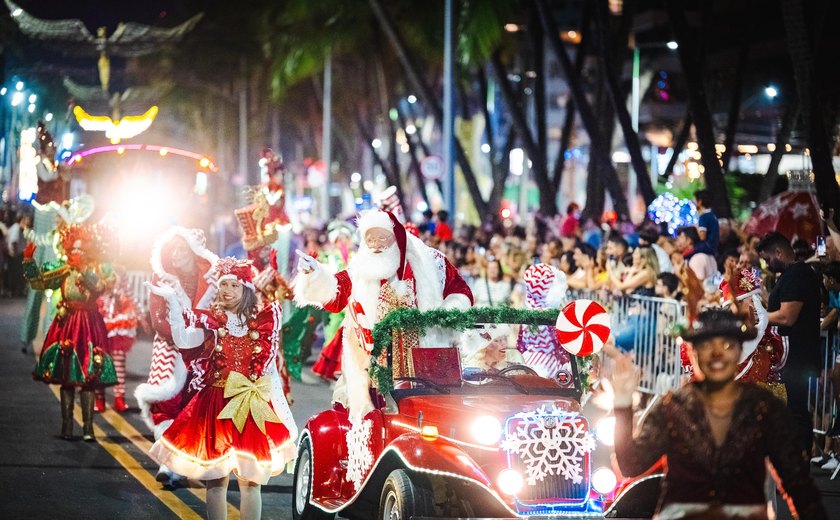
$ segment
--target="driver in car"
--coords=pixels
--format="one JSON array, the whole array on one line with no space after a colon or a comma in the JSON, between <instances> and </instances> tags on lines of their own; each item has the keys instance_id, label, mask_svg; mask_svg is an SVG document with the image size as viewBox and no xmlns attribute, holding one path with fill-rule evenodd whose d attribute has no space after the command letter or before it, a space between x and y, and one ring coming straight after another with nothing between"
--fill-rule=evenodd
<instances>
[{"instance_id":1,"label":"driver in car","mask_svg":"<svg viewBox=\"0 0 840 520\"><path fill-rule=\"evenodd\" d=\"M464 364L465 375L481 372L496 373L508 367L518 365L525 365L525 361L515 347L510 347L509 340L512 332L510 326L503 325L493 325L480 329L467 330L463 333L460 348Z\"/></svg>"}]
</instances>

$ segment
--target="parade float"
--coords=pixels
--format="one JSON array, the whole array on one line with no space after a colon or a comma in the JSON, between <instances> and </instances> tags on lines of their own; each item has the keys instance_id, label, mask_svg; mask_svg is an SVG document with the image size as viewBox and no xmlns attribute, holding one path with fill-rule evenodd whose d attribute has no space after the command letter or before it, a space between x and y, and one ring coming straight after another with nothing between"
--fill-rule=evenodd
<instances>
[{"instance_id":1,"label":"parade float","mask_svg":"<svg viewBox=\"0 0 840 520\"><path fill-rule=\"evenodd\" d=\"M630 497L620 516L650 517L655 510L660 472L651 471L638 480L621 480L611 466L614 417L581 399L589 390L588 358L601 348L609 335L609 315L595 302L579 299L559 311L530 311L505 308L421 311L406 309L392 312L370 331L357 331L371 345L371 379L377 390L378 406L360 421L352 421L347 408L337 403L308 420L301 435L293 489L293 517L297 520L334 518L336 514L352 517L385 519L482 517L503 518L533 517L550 518L574 516L600 518L619 513L619 500ZM556 326L562 344L576 359L571 366L571 385L559 378L543 378L521 360L509 359L501 370L469 366L466 339L453 341L438 348L415 348L401 354L411 358L411 374L394 377L396 352L401 348L399 339L409 332L424 335L438 327L454 331L458 339L477 334L493 342L495 327L515 328Z\"/></svg>"}]
</instances>

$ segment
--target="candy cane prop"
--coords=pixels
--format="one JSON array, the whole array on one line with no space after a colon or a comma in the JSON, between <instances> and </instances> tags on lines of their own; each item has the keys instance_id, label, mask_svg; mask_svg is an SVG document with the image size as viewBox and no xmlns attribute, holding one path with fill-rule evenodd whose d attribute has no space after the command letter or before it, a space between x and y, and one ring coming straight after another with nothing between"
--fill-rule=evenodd
<instances>
[{"instance_id":1,"label":"candy cane prop","mask_svg":"<svg viewBox=\"0 0 840 520\"><path fill-rule=\"evenodd\" d=\"M557 319L556 326L558 339L564 349L576 356L584 357L600 351L609 337L610 333L610 318L605 309L598 303L591 300L581 300L571 302L563 308Z\"/></svg>"},{"instance_id":2,"label":"candy cane prop","mask_svg":"<svg viewBox=\"0 0 840 520\"><path fill-rule=\"evenodd\" d=\"M373 342L372 329L368 318L361 304L357 301L351 300L349 307L351 318L353 322L353 329L356 334L360 344L366 352L371 353L373 348Z\"/></svg>"}]
</instances>

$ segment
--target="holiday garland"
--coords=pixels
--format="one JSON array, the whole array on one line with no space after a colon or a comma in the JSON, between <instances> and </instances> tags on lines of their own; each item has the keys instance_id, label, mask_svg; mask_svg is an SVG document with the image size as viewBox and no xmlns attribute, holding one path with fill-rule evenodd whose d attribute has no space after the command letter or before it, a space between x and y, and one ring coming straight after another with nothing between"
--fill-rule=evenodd
<instances>
[{"instance_id":1,"label":"holiday garland","mask_svg":"<svg viewBox=\"0 0 840 520\"><path fill-rule=\"evenodd\" d=\"M426 329L433 327L462 331L479 324L492 323L500 323L519 324L531 326L555 326L559 310L548 310L540 311L515 309L508 307L493 307L491 308L472 308L466 311L439 309L423 312L413 309L399 309L390 313L377 323L373 330L374 347L371 354L372 360L369 372L381 394L388 394L393 388L393 378L391 369L387 363L387 356L383 356L392 340L393 329L407 329L418 330L422 338Z\"/></svg>"}]
</instances>

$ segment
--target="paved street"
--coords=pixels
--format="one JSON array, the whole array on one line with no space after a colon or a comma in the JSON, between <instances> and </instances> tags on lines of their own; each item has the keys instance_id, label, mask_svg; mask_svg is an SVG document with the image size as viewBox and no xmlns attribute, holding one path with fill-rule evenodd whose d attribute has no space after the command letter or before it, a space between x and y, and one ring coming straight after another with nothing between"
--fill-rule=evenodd
<instances>
[{"instance_id":1,"label":"paved street","mask_svg":"<svg viewBox=\"0 0 840 520\"><path fill-rule=\"evenodd\" d=\"M158 467L146 454L153 438L143 423L136 407L121 416L110 411L96 417L97 443L59 441L60 416L56 389L33 381L30 376L34 354L21 355L18 340L23 300L0 300L0 346L4 362L0 364L0 391L6 398L0 420L0 468L0 486L4 491L0 506L0 519L72 519L91 518L172 519L176 518L197 519L204 517L204 489L198 482L185 489L163 490L153 477ZM291 495L292 477L286 474L273 478L263 489L263 519L291 519ZM327 386L295 384L293 388L295 402L292 409L299 426L312 414L328 405L330 392ZM128 358L128 395L132 396L135 386L144 381L149 363L151 344L147 340L136 343ZM840 479L830 482L824 472L816 475L827 509L833 518L840 519ZM233 482L229 496L229 519L238 519L238 493ZM76 434L80 435L81 416L78 405ZM779 518L791 518L786 512Z\"/></svg>"},{"instance_id":2,"label":"paved street","mask_svg":"<svg viewBox=\"0 0 840 520\"><path fill-rule=\"evenodd\" d=\"M53 387L34 382L31 377L34 354L21 355L19 344L19 324L23 309L23 300L0 300L0 346L4 363L0 363L0 392L7 397L0 415L0 468L0 485L4 490L0 506L0 518L7 519L70 519L93 518L171 519L178 518L198 519L205 517L204 488L198 483L192 483L191 488L167 491L153 478L158 467L146 454L154 439L141 419L133 397L135 387L146 380L152 344L147 340L138 341L128 356L127 397L132 409L127 413L119 415L109 410L95 419L98 443L66 442L59 439L60 415L58 399ZM284 474L274 478L263 489L263 519L291 519L291 475ZM327 386L312 386L292 383L295 401L292 410L300 427L310 415L329 404L330 391ZM239 498L234 478L229 495L229 519L237 519ZM81 415L76 405L76 435L81 436ZM109 390L108 405L113 402Z\"/></svg>"}]
</instances>

